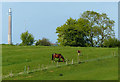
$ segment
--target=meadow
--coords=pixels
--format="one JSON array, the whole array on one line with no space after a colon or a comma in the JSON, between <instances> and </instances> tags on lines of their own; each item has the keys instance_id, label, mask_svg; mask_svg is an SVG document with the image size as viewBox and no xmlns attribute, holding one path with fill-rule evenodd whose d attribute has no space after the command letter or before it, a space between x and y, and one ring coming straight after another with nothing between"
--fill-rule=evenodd
<instances>
[{"instance_id":1,"label":"meadow","mask_svg":"<svg viewBox=\"0 0 120 82\"><path fill-rule=\"evenodd\" d=\"M105 48L87 47L72 47L48 46L19 46L3 45L2 48L2 70L3 80L118 80L118 48ZM57 66L57 62L52 62L51 58L53 53L61 53L64 57L65 59L69 60L68 63L70 65L66 65L66 62L58 62L59 66ZM29 65L29 71L36 69L41 69L44 67L48 67L44 70L41 70L28 73L24 73L20 75L9 77L3 78L12 72L12 74L17 74L21 72L24 72L25 70ZM77 50L81 50L81 52L83 56L80 57L80 60L85 62L78 64L77 61ZM72 66L71 62L73 58L74 63ZM60 75L61 74L63 75Z\"/></svg>"}]
</instances>

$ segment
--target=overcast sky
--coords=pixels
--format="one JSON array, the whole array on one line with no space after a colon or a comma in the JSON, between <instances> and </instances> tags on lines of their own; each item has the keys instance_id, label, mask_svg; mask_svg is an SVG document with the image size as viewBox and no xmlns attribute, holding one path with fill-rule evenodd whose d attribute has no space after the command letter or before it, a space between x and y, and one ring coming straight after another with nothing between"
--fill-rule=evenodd
<instances>
[{"instance_id":1,"label":"overcast sky","mask_svg":"<svg viewBox=\"0 0 120 82\"><path fill-rule=\"evenodd\" d=\"M110 19L115 21L115 25L114 28L116 36L117 38L118 36L118 3L116 2L6 2L2 3L2 43L8 43L8 9L11 8L12 8L12 36L13 42L14 44L19 43L21 42L20 35L22 33L26 31L27 30L30 32L28 33L32 33L36 40L41 39L44 37L49 39L52 43L54 43L56 42L58 37L57 38L56 29L57 27L63 25L67 19L71 17L74 19L78 19L83 12L88 10L92 11L92 10L99 13L106 13Z\"/></svg>"}]
</instances>

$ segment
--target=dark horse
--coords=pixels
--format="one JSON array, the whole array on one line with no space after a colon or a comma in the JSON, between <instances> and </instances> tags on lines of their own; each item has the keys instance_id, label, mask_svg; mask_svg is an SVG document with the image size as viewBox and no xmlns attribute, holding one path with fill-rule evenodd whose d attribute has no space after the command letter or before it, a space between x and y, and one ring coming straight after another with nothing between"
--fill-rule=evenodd
<instances>
[{"instance_id":1,"label":"dark horse","mask_svg":"<svg viewBox=\"0 0 120 82\"><path fill-rule=\"evenodd\" d=\"M59 58L59 63L60 61L61 57L64 63L64 57L60 54L53 53L55 54L53 54L52 55L52 60L55 60L55 58Z\"/></svg>"}]
</instances>

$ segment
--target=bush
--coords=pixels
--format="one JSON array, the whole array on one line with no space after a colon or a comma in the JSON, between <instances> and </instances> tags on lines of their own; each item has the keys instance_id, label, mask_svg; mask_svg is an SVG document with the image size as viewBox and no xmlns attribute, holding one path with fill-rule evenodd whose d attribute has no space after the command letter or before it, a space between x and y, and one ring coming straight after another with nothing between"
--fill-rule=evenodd
<instances>
[{"instance_id":1,"label":"bush","mask_svg":"<svg viewBox=\"0 0 120 82\"><path fill-rule=\"evenodd\" d=\"M39 39L35 44L36 46L40 45L38 46L51 46L51 44L49 40L45 38L42 38L42 40Z\"/></svg>"},{"instance_id":2,"label":"bush","mask_svg":"<svg viewBox=\"0 0 120 82\"><path fill-rule=\"evenodd\" d=\"M104 40L104 44L103 42L104 47L118 47L120 44L119 45L120 41L119 40L114 37L114 38L109 37L111 38Z\"/></svg>"}]
</instances>

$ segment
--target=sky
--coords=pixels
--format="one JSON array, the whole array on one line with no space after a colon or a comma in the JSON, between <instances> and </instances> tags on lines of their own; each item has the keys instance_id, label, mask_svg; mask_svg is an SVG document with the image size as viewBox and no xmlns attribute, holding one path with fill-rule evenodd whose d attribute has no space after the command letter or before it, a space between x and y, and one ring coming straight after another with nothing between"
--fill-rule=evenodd
<instances>
[{"instance_id":1,"label":"sky","mask_svg":"<svg viewBox=\"0 0 120 82\"><path fill-rule=\"evenodd\" d=\"M92 11L92 10L99 13L106 13L110 19L115 21L115 27L114 25L115 35L116 39L118 36L118 3L116 2L3 2L2 5L2 43L8 44L8 9L11 8L12 8L12 40L13 44L20 43L22 42L20 38L21 33L22 33L28 30L29 33L33 34L35 40L42 39L43 37L47 38L53 43L57 42L57 38L58 38L56 33L56 28L64 24L68 18L73 17L71 18L76 19L80 18L81 14L86 11L88 10Z\"/></svg>"}]
</instances>

